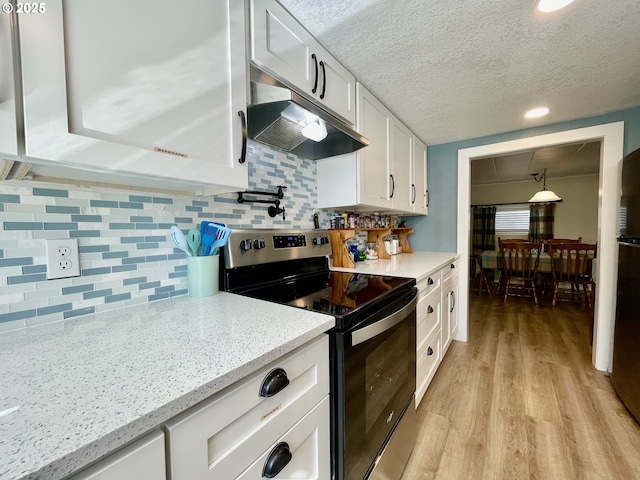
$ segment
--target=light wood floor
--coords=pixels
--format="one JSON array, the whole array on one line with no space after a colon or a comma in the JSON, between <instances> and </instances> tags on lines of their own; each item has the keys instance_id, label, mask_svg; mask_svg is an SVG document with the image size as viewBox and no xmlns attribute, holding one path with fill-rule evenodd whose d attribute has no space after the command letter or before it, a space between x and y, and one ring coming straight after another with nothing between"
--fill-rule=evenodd
<instances>
[{"instance_id":1,"label":"light wood floor","mask_svg":"<svg viewBox=\"0 0 640 480\"><path fill-rule=\"evenodd\" d=\"M472 294L468 343L453 342L418 409L418 440L401 480L439 480L478 479L496 480L549 479L640 479L640 429L618 399L607 376L592 367L589 340L589 318L585 308L564 303L552 310L545 302L537 309L528 300L510 297L506 305L499 299L478 298Z\"/></svg>"}]
</instances>

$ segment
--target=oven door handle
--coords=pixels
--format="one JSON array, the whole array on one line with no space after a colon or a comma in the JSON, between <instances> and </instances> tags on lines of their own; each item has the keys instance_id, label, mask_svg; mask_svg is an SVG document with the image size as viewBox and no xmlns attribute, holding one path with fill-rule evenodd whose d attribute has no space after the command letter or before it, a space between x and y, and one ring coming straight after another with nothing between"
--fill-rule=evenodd
<instances>
[{"instance_id":1,"label":"oven door handle","mask_svg":"<svg viewBox=\"0 0 640 480\"><path fill-rule=\"evenodd\" d=\"M406 306L394 313L374 323L352 332L351 337L351 346L355 346L369 340L374 337L392 328L402 321L405 318L406 314L416 307L418 299L417 294Z\"/></svg>"}]
</instances>

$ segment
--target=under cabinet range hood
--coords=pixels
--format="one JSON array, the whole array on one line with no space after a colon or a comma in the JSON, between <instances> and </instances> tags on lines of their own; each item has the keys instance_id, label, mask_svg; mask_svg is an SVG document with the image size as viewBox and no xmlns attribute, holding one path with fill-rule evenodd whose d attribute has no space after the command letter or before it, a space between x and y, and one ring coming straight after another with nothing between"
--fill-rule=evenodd
<instances>
[{"instance_id":1,"label":"under cabinet range hood","mask_svg":"<svg viewBox=\"0 0 640 480\"><path fill-rule=\"evenodd\" d=\"M251 103L248 108L247 122L249 138L284 150L304 158L315 160L353 152L368 145L369 141L346 124L278 81L268 74L252 66L251 71Z\"/></svg>"}]
</instances>

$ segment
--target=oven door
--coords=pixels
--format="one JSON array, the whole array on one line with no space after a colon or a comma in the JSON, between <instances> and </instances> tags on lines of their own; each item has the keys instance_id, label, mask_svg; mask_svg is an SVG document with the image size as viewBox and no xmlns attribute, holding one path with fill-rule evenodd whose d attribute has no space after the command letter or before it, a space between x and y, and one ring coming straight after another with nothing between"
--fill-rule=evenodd
<instances>
[{"instance_id":1,"label":"oven door","mask_svg":"<svg viewBox=\"0 0 640 480\"><path fill-rule=\"evenodd\" d=\"M416 288L392 303L383 307L379 313L361 323L351 331L336 332L336 376L337 382L334 386L334 454L336 478L349 480L365 478L373 467L373 462L384 447L407 405L411 402L410 408L414 408L416 343L416 314L417 292Z\"/></svg>"}]
</instances>

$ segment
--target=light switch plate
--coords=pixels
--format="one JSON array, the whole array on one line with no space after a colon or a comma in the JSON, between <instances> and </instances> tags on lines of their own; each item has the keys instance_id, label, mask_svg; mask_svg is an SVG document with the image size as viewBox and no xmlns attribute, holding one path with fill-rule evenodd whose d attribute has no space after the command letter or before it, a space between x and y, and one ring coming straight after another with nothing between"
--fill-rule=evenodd
<instances>
[{"instance_id":1,"label":"light switch plate","mask_svg":"<svg viewBox=\"0 0 640 480\"><path fill-rule=\"evenodd\" d=\"M51 240L46 240L46 252L47 274L47 279L54 279L80 276L80 268L78 243L78 239L55 239Z\"/></svg>"}]
</instances>

